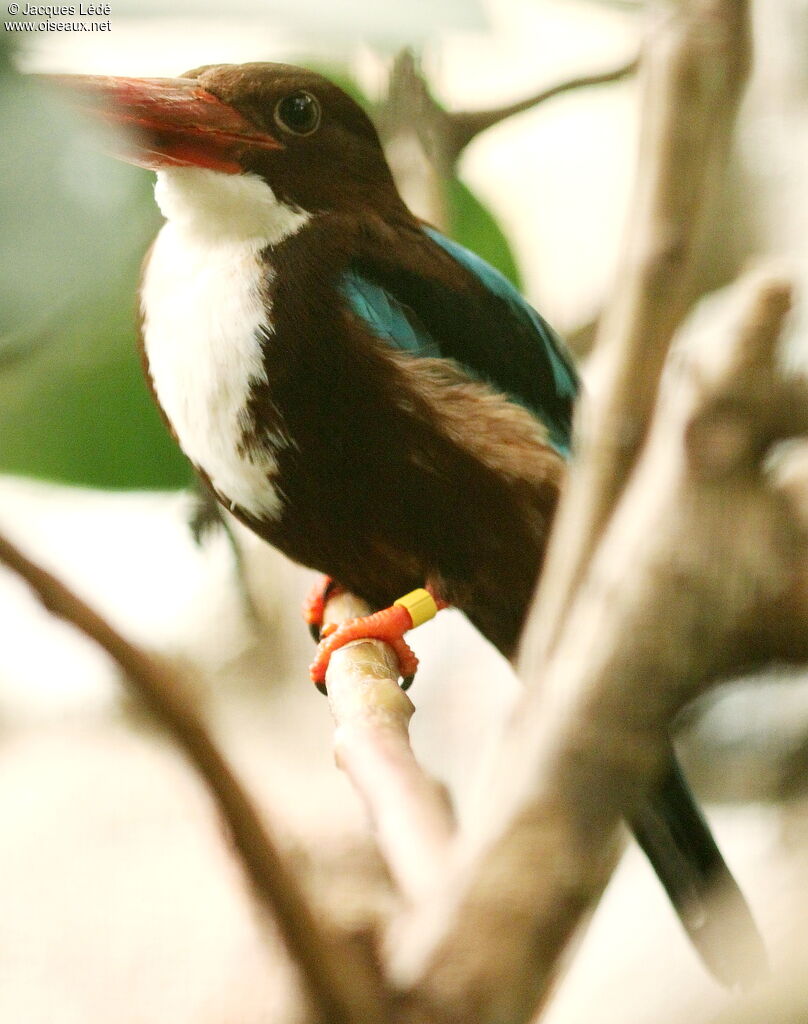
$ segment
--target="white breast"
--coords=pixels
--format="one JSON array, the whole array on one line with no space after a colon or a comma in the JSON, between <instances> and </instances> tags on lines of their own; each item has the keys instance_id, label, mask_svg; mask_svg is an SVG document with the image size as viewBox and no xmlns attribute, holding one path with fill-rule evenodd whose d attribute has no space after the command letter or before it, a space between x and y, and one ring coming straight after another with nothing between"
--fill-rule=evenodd
<instances>
[{"instance_id":1,"label":"white breast","mask_svg":"<svg viewBox=\"0 0 808 1024\"><path fill-rule=\"evenodd\" d=\"M161 173L156 196L168 218L153 247L142 288L144 346L155 391L186 455L207 474L215 488L229 502L260 518L276 518L283 502L275 483L277 450L288 441L277 433L266 433L252 450L244 451L247 403L253 387L266 379L258 331L271 332L270 309L264 293L269 273L266 263L259 262L260 251L298 228L307 216L281 206L261 180L185 168ZM256 198L271 205L277 230Z\"/></svg>"}]
</instances>

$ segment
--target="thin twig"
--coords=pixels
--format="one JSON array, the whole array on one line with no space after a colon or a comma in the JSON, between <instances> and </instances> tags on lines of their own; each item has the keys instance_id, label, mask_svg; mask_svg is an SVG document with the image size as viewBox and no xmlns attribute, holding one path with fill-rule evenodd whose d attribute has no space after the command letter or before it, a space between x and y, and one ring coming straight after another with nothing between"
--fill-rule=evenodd
<instances>
[{"instance_id":1,"label":"thin twig","mask_svg":"<svg viewBox=\"0 0 808 1024\"><path fill-rule=\"evenodd\" d=\"M418 216L445 230L449 228L444 185L454 173L455 165L464 149L478 134L513 115L523 112L564 93L620 80L634 73L639 65L636 58L613 69L564 80L514 103L484 111L447 111L435 100L412 52L404 49L396 58L390 73L387 97L376 112L376 122L385 146L385 151L398 186L405 200Z\"/></svg>"},{"instance_id":2,"label":"thin twig","mask_svg":"<svg viewBox=\"0 0 808 1024\"><path fill-rule=\"evenodd\" d=\"M325 936L296 881L257 810L214 743L204 723L172 673L128 641L101 616L50 573L35 564L5 538L0 535L0 561L24 579L50 613L72 624L106 651L120 667L137 697L145 704L181 748L204 780L229 830L247 874L264 908L270 913L303 980L305 991L318 1020L330 1023L355 1024L380 1020L373 997L357 964L349 964Z\"/></svg>"},{"instance_id":3,"label":"thin twig","mask_svg":"<svg viewBox=\"0 0 808 1024\"><path fill-rule=\"evenodd\" d=\"M569 92L619 81L633 75L639 67L639 59L635 57L630 60L610 69L563 80L518 101L493 109L477 111L455 111L448 114L449 152L454 162L475 137L484 131L515 115L528 111L551 99Z\"/></svg>"},{"instance_id":4,"label":"thin twig","mask_svg":"<svg viewBox=\"0 0 808 1024\"><path fill-rule=\"evenodd\" d=\"M336 728L334 744L337 764L346 773L365 803L374 826L381 851L401 892L410 900L426 899L443 867L456 824L445 788L427 775L416 761L409 740L408 725L415 708L397 683L397 667L392 650L380 641L359 641L345 647L333 654L327 675L327 690ZM326 618L328 622L340 622L370 612L366 605L350 594L338 594L327 603Z\"/></svg>"}]
</instances>

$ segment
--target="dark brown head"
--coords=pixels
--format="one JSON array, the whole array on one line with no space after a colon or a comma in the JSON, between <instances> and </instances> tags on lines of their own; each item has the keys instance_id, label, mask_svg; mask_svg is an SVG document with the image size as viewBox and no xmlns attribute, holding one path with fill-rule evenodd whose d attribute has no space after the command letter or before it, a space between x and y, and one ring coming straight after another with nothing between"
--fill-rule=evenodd
<instances>
[{"instance_id":1,"label":"dark brown head","mask_svg":"<svg viewBox=\"0 0 808 1024\"><path fill-rule=\"evenodd\" d=\"M232 175L258 175L282 203L312 213L327 210L349 211L370 206L382 211L401 205L375 129L368 116L345 92L319 74L286 64L251 63L240 65L212 65L195 69L176 79L141 79L80 76L60 79L92 100L93 108L115 124L125 127L130 141L125 152L116 154L131 162L157 170L178 167L197 167Z\"/></svg>"}]
</instances>

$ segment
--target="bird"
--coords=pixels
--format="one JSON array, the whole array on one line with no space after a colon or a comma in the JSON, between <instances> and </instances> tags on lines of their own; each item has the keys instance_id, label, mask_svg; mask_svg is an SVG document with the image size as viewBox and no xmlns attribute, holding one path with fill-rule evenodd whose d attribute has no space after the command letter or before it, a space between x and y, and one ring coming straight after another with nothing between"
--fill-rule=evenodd
<instances>
[{"instance_id":1,"label":"bird","mask_svg":"<svg viewBox=\"0 0 808 1024\"><path fill-rule=\"evenodd\" d=\"M503 276L481 258L412 214L400 196L371 118L345 91L314 71L283 64L204 65L172 80L72 75L68 84L85 105L121 130L115 155L157 172L155 196L165 220L145 260L140 288L140 340L145 373L166 424L206 487L229 512L265 541L381 610L341 636L378 635L390 639L404 663L408 650L400 634L419 617L447 604L457 607L504 656L513 660L539 574L572 447L573 407L580 387L577 372L558 334ZM629 823L706 966L727 985L741 984L766 955L752 916L670 748L669 770ZM326 656L341 640L333 632L324 641ZM735 956L740 938L750 956Z\"/></svg>"}]
</instances>

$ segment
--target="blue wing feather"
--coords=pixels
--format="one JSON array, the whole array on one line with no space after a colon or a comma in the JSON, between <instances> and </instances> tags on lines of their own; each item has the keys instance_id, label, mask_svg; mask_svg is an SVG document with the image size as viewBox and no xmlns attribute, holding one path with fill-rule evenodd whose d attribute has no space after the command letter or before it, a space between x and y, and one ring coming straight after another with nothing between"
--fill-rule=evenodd
<instances>
[{"instance_id":1,"label":"blue wing feather","mask_svg":"<svg viewBox=\"0 0 808 1024\"><path fill-rule=\"evenodd\" d=\"M505 277L474 253L429 227L423 229L433 242L472 275L485 302L480 304L479 296L461 294L402 268L384 272L378 267L355 266L344 273L339 286L354 313L362 319L376 336L402 351L416 355L453 358L475 379L485 380L528 409L546 425L551 442L562 455L569 456L571 407L578 385L578 378L558 336Z\"/></svg>"},{"instance_id":2,"label":"blue wing feather","mask_svg":"<svg viewBox=\"0 0 808 1024\"><path fill-rule=\"evenodd\" d=\"M415 355L441 357L440 348L427 331L420 327L412 310L406 309L389 291L353 270L348 270L342 277L341 288L354 312L363 319L375 334L395 347Z\"/></svg>"},{"instance_id":3,"label":"blue wing feather","mask_svg":"<svg viewBox=\"0 0 808 1024\"><path fill-rule=\"evenodd\" d=\"M559 394L574 397L578 389L578 376L565 351L564 343L552 328L525 299L505 276L475 253L430 227L424 227L425 232L439 245L455 259L473 273L488 290L505 301L517 319L534 330L537 342L541 343L551 367Z\"/></svg>"}]
</instances>

